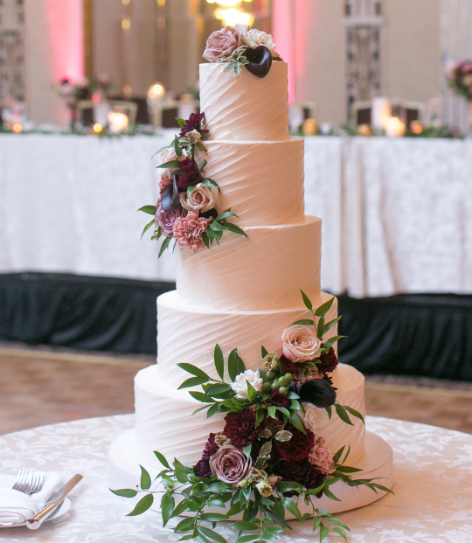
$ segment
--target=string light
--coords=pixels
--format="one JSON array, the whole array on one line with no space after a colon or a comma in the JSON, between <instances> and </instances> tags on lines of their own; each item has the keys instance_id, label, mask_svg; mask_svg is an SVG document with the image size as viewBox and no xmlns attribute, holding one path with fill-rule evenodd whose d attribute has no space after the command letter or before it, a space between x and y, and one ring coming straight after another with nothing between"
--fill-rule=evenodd
<instances>
[{"instance_id":1,"label":"string light","mask_svg":"<svg viewBox=\"0 0 472 543\"><path fill-rule=\"evenodd\" d=\"M243 0L205 0L208 2L206 3L212 4L217 3L220 5L230 7L235 6ZM252 0L244 0L246 2L250 2L254 0Z\"/></svg>"},{"instance_id":2,"label":"string light","mask_svg":"<svg viewBox=\"0 0 472 543\"><path fill-rule=\"evenodd\" d=\"M128 18L124 18L122 21L122 27L124 30L128 30L130 28L131 24L130 20Z\"/></svg>"},{"instance_id":3,"label":"string light","mask_svg":"<svg viewBox=\"0 0 472 543\"><path fill-rule=\"evenodd\" d=\"M103 128L102 124L96 123L93 125L93 129L94 133L98 134L102 132Z\"/></svg>"},{"instance_id":4,"label":"string light","mask_svg":"<svg viewBox=\"0 0 472 543\"><path fill-rule=\"evenodd\" d=\"M148 97L151 98L157 98L162 97L165 93L165 87L160 83L155 83L149 88L148 93Z\"/></svg>"},{"instance_id":5,"label":"string light","mask_svg":"<svg viewBox=\"0 0 472 543\"><path fill-rule=\"evenodd\" d=\"M132 87L129 85L125 85L123 88L123 94L126 96L130 96L132 93Z\"/></svg>"},{"instance_id":6,"label":"string light","mask_svg":"<svg viewBox=\"0 0 472 543\"><path fill-rule=\"evenodd\" d=\"M241 24L251 26L254 21L254 17L252 14L241 11L237 9L231 8L233 9L215 9L215 16L218 20L222 21L223 26L234 26L237 24Z\"/></svg>"},{"instance_id":7,"label":"string light","mask_svg":"<svg viewBox=\"0 0 472 543\"><path fill-rule=\"evenodd\" d=\"M122 4L126 6L130 4L130 0L122 0Z\"/></svg>"}]
</instances>

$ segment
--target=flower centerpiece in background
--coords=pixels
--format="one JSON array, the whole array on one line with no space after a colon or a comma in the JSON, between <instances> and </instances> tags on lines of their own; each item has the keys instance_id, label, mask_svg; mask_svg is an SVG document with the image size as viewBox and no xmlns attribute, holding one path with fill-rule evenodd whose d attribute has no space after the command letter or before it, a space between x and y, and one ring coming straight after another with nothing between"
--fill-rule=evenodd
<instances>
[{"instance_id":1,"label":"flower centerpiece in background","mask_svg":"<svg viewBox=\"0 0 472 543\"><path fill-rule=\"evenodd\" d=\"M456 95L464 98L467 100L469 107L469 132L472 132L472 60L464 60L451 63L446 67L446 76L448 84L451 89Z\"/></svg>"},{"instance_id":2,"label":"flower centerpiece in background","mask_svg":"<svg viewBox=\"0 0 472 543\"><path fill-rule=\"evenodd\" d=\"M219 214L216 209L220 189L217 182L204 176L206 159L201 160L200 155L206 154L207 150L203 143L209 131L205 129L205 114L192 113L188 120L178 119L181 130L170 145L160 149L162 164L158 167L163 170L159 183L159 198L157 204L144 206L138 210L153 215L154 218L145 226L141 238L149 228L154 227L153 240L164 238L159 254L161 256L173 239L175 245L197 252L210 247L215 242L219 245L224 230L247 237L244 231L235 224L228 222L228 218L238 217L228 209Z\"/></svg>"},{"instance_id":3,"label":"flower centerpiece in background","mask_svg":"<svg viewBox=\"0 0 472 543\"><path fill-rule=\"evenodd\" d=\"M58 84L58 93L60 97L64 99L66 105L70 111L70 127L71 131L75 131L77 123L79 120L79 101L89 100L92 98L93 88L89 79L85 78L77 82L73 83L67 78L62 78Z\"/></svg>"}]
</instances>

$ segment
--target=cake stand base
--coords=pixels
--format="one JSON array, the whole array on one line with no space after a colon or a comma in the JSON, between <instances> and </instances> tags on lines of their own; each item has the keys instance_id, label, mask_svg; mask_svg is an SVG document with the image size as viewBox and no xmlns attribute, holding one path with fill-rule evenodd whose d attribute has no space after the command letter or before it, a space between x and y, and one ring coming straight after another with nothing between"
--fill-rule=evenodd
<instances>
[{"instance_id":1,"label":"cake stand base","mask_svg":"<svg viewBox=\"0 0 472 543\"><path fill-rule=\"evenodd\" d=\"M139 485L141 472L135 450L135 434L133 429L117 437L110 446L108 458L108 483L110 489L134 489ZM365 450L365 456L353 466L362 470L362 472L356 473L353 478L376 478L378 483L390 489L393 487L393 453L391 447L381 438L375 434L366 431ZM333 501L325 496L313 499L316 508L321 508L335 514L358 508L372 503L383 497L387 493L378 490L377 494L366 486L351 487L341 482L336 482L330 489L341 501ZM312 513L312 507L306 506L301 499L299 506L301 513ZM159 511L161 494L156 494L152 510ZM130 503L130 511L143 494L138 494L136 498L126 500ZM158 472L154 467L143 466L148 470L153 479ZM214 512L223 512L222 508L214 508ZM287 514L287 519L294 518ZM235 515L234 520L239 519ZM346 465L350 465L348 460Z\"/></svg>"}]
</instances>

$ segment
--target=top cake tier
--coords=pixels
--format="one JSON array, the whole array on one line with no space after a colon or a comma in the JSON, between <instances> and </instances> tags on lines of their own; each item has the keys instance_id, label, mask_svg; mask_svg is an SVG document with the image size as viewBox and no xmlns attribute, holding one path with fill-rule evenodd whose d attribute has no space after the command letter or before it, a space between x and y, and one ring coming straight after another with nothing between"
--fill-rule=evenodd
<instances>
[{"instance_id":1,"label":"top cake tier","mask_svg":"<svg viewBox=\"0 0 472 543\"><path fill-rule=\"evenodd\" d=\"M236 76L232 70L225 71L226 64L210 63L200 65L200 110L205 113L206 127L210 132L210 140L264 141L281 141L289 139L288 122L288 89L287 66L285 62L275 61L266 77L260 79L243 68L240 77Z\"/></svg>"}]
</instances>

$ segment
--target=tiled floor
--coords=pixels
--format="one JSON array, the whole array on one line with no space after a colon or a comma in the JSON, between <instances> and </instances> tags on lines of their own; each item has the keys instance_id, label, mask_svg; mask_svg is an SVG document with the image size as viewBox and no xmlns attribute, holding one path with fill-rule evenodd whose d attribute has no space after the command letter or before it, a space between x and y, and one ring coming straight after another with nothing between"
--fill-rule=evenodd
<instances>
[{"instance_id":1,"label":"tiled floor","mask_svg":"<svg viewBox=\"0 0 472 543\"><path fill-rule=\"evenodd\" d=\"M152 357L111 357L52 351L45 349L32 349L0 345L0 435L36 426L77 419L132 412L134 403L133 378L138 370L153 362ZM451 390L447 388L437 388L417 387L382 383L368 379L366 386L367 410L368 414L421 422L472 433L472 387L468 390Z\"/></svg>"}]
</instances>

